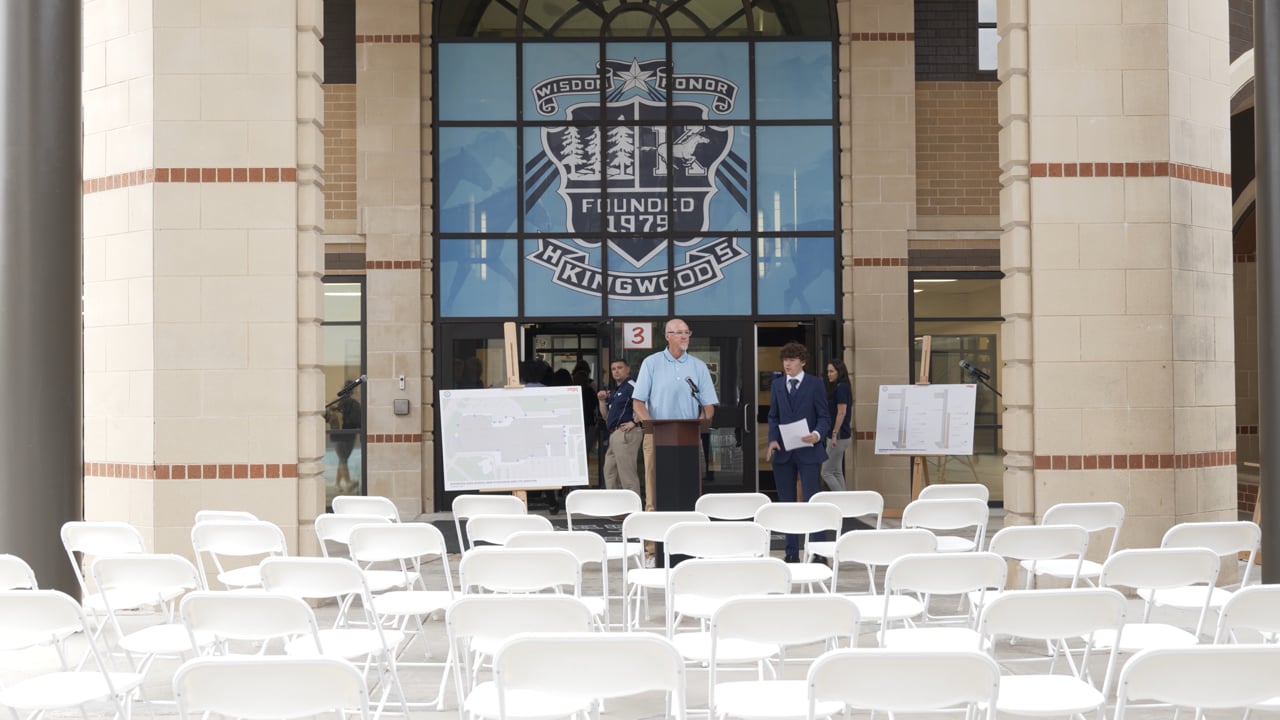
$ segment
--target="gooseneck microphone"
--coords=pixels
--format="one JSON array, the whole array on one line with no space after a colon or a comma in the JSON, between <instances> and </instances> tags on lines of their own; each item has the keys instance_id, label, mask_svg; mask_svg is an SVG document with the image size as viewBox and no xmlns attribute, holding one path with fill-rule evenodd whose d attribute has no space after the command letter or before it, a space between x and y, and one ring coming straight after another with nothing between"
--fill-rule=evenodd
<instances>
[{"instance_id":1,"label":"gooseneck microphone","mask_svg":"<svg viewBox=\"0 0 1280 720\"><path fill-rule=\"evenodd\" d=\"M961 368L967 371L976 377L985 380L990 380L990 375L975 366L967 361L962 359L958 363Z\"/></svg>"},{"instance_id":2,"label":"gooseneck microphone","mask_svg":"<svg viewBox=\"0 0 1280 720\"><path fill-rule=\"evenodd\" d=\"M358 377L347 382L337 393L337 397L341 398L349 395L353 392L355 388L368 381L367 375L363 374Z\"/></svg>"},{"instance_id":3,"label":"gooseneck microphone","mask_svg":"<svg viewBox=\"0 0 1280 720\"><path fill-rule=\"evenodd\" d=\"M686 376L684 379L689 386L691 390L691 394L694 398L699 396L699 389L697 385L691 377Z\"/></svg>"}]
</instances>

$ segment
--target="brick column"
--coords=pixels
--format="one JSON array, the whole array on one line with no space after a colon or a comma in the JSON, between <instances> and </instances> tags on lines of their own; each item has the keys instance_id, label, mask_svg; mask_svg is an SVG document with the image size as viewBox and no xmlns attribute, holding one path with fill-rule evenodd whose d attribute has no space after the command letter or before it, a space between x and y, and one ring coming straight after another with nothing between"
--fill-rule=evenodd
<instances>
[{"instance_id":1,"label":"brick column","mask_svg":"<svg viewBox=\"0 0 1280 720\"><path fill-rule=\"evenodd\" d=\"M1235 434L1227 68L1227 6L1215 3L1062 3L1051 0L1002 0L1000 17L1009 46L1001 48L1001 73L1010 87L1002 91L1003 201L1006 331L1006 444L1010 449L1007 496L1017 513L1038 515L1054 503L1071 500L1118 500L1128 508L1123 545L1155 545L1169 525L1182 520L1235 517ZM1027 118L1027 141L1019 137L1022 108Z\"/></svg>"},{"instance_id":2,"label":"brick column","mask_svg":"<svg viewBox=\"0 0 1280 720\"><path fill-rule=\"evenodd\" d=\"M841 80L842 269L844 293L841 304L846 344L852 348L851 372L854 376L854 487L882 492L888 508L902 508L910 498L908 459L874 455L874 429L879 385L909 383L910 353L907 308L907 232L916 223L914 20L912 0L868 0L842 5Z\"/></svg>"}]
</instances>

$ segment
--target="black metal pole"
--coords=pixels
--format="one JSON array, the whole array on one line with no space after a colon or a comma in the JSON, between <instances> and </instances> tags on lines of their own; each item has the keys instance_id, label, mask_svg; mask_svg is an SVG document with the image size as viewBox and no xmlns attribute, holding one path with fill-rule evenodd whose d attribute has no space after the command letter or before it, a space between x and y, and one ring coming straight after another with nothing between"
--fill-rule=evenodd
<instances>
[{"instance_id":1,"label":"black metal pole","mask_svg":"<svg viewBox=\"0 0 1280 720\"><path fill-rule=\"evenodd\" d=\"M0 378L4 378L4 409L0 431L0 551L22 556L33 568L40 586L78 593L78 586L60 542L59 529L66 520L81 519L83 494L82 393L81 50L82 0L4 1L0 19L0 179Z\"/></svg>"},{"instance_id":2,"label":"black metal pole","mask_svg":"<svg viewBox=\"0 0 1280 720\"><path fill-rule=\"evenodd\" d=\"M1261 505L1263 565L1262 578L1265 583L1280 583L1280 491L1280 442L1272 443L1268 438L1280 431L1280 282L1280 227L1275 218L1280 206L1280 133L1274 124L1280 123L1280 9L1275 2L1254 2L1253 9L1255 88L1255 135L1257 255L1260 477L1261 483L1258 501Z\"/></svg>"}]
</instances>

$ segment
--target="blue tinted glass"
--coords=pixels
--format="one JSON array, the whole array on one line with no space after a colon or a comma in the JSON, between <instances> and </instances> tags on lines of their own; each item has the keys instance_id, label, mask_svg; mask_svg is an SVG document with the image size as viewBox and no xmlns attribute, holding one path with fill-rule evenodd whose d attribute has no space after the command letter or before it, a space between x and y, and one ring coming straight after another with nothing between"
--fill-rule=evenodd
<instances>
[{"instance_id":1,"label":"blue tinted glass","mask_svg":"<svg viewBox=\"0 0 1280 720\"><path fill-rule=\"evenodd\" d=\"M629 238L610 242L609 259L609 313L618 316L666 316L667 310L669 241L658 238Z\"/></svg>"},{"instance_id":2,"label":"blue tinted glass","mask_svg":"<svg viewBox=\"0 0 1280 720\"><path fill-rule=\"evenodd\" d=\"M707 117L713 121L721 119L748 119L750 109L748 61L747 45L737 43L704 43L674 43L673 48L673 59L675 70L675 92L673 98L676 102L692 102L707 108Z\"/></svg>"},{"instance_id":3,"label":"blue tinted glass","mask_svg":"<svg viewBox=\"0 0 1280 720\"><path fill-rule=\"evenodd\" d=\"M708 220L705 229L713 233L751 230L749 210L750 147L750 129L744 126L732 126L725 128L733 134L729 151L714 169L715 180L714 191L707 204Z\"/></svg>"},{"instance_id":4,"label":"blue tinted glass","mask_svg":"<svg viewBox=\"0 0 1280 720\"><path fill-rule=\"evenodd\" d=\"M774 43L758 43L755 48L755 64L757 69L756 92L756 110L758 118L787 120L802 119L832 119L833 68L831 55L832 45L828 42Z\"/></svg>"},{"instance_id":5,"label":"blue tinted glass","mask_svg":"<svg viewBox=\"0 0 1280 720\"><path fill-rule=\"evenodd\" d=\"M508 317L517 314L517 240L469 239L441 239L440 244L439 269L441 315L447 317Z\"/></svg>"},{"instance_id":6,"label":"blue tinted glass","mask_svg":"<svg viewBox=\"0 0 1280 720\"><path fill-rule=\"evenodd\" d=\"M436 102L441 120L477 121L482 120L515 120L515 51L513 45L487 44L477 45L441 44L439 48L439 57L436 75L439 83L439 95Z\"/></svg>"},{"instance_id":7,"label":"blue tinted glass","mask_svg":"<svg viewBox=\"0 0 1280 720\"><path fill-rule=\"evenodd\" d=\"M561 126L552 128L526 127L523 132L523 142L525 183L524 187L525 231L532 233L557 233L568 232L566 205L568 198L561 194L562 190L561 166L553 159L555 155L546 151L543 142L555 142L558 148L561 134L577 134L578 142L594 133L592 129ZM578 232L586 229L574 227ZM586 171L586 167L582 166L579 171Z\"/></svg>"},{"instance_id":8,"label":"blue tinted glass","mask_svg":"<svg viewBox=\"0 0 1280 720\"><path fill-rule=\"evenodd\" d=\"M834 164L832 128L820 127L757 127L757 175L758 229L765 231L810 230L834 230Z\"/></svg>"},{"instance_id":9,"label":"blue tinted glass","mask_svg":"<svg viewBox=\"0 0 1280 720\"><path fill-rule=\"evenodd\" d=\"M525 316L596 316L600 314L600 290L603 284L600 268L600 252L598 246L586 246L569 239L524 240L524 292Z\"/></svg>"},{"instance_id":10,"label":"blue tinted glass","mask_svg":"<svg viewBox=\"0 0 1280 720\"><path fill-rule=\"evenodd\" d=\"M751 313L751 269L749 240L745 238L720 237L701 241L692 247L678 247L676 251L676 266L674 271L676 290L676 313L683 315L747 315Z\"/></svg>"},{"instance_id":11,"label":"blue tinted glass","mask_svg":"<svg viewBox=\"0 0 1280 720\"><path fill-rule=\"evenodd\" d=\"M514 128L440 128L439 133L439 177L440 207L438 217L441 230L445 232L514 232L516 228L516 146Z\"/></svg>"},{"instance_id":12,"label":"blue tinted glass","mask_svg":"<svg viewBox=\"0 0 1280 720\"><path fill-rule=\"evenodd\" d=\"M566 44L527 44L523 46L524 64L523 86L521 92L524 119L528 121L559 120L566 118L565 109L573 104L587 102L598 103L599 89L597 73L599 46L595 43L570 43Z\"/></svg>"},{"instance_id":13,"label":"blue tinted glass","mask_svg":"<svg viewBox=\"0 0 1280 720\"><path fill-rule=\"evenodd\" d=\"M757 278L759 310L760 314L829 314L835 311L833 239L828 238L761 238L758 242Z\"/></svg>"}]
</instances>

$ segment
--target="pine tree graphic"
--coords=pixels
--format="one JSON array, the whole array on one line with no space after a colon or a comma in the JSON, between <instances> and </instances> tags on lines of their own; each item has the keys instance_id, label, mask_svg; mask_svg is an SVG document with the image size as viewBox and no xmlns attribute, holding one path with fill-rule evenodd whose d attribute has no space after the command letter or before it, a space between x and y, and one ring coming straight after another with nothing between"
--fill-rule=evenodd
<instances>
[{"instance_id":1,"label":"pine tree graphic","mask_svg":"<svg viewBox=\"0 0 1280 720\"><path fill-rule=\"evenodd\" d=\"M588 138L585 150L586 154L585 161L587 165L586 169L578 175L578 179L595 180L599 180L599 171L601 156L601 136L599 128L593 128Z\"/></svg>"},{"instance_id":2,"label":"pine tree graphic","mask_svg":"<svg viewBox=\"0 0 1280 720\"><path fill-rule=\"evenodd\" d=\"M609 131L608 144L608 174L610 178L628 179L633 178L635 165L634 130L629 127L614 127Z\"/></svg>"},{"instance_id":3,"label":"pine tree graphic","mask_svg":"<svg viewBox=\"0 0 1280 720\"><path fill-rule=\"evenodd\" d=\"M575 178L579 176L578 168L584 163L582 140L580 130L576 127L570 126L561 133L563 143L562 148L562 161L570 176Z\"/></svg>"}]
</instances>

